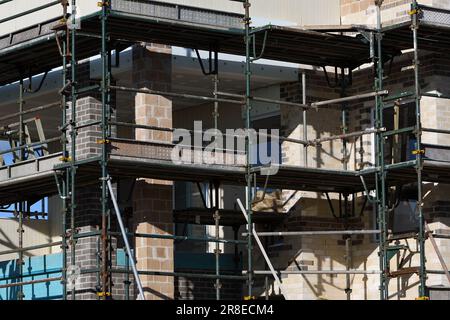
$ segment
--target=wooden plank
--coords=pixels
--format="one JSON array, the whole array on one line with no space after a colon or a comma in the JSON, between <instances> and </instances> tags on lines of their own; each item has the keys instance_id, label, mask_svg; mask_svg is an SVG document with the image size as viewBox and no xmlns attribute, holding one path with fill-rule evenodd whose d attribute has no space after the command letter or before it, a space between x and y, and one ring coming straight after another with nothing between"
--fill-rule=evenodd
<instances>
[{"instance_id":1,"label":"wooden plank","mask_svg":"<svg viewBox=\"0 0 450 320\"><path fill-rule=\"evenodd\" d=\"M419 267L406 267L408 268L403 268L389 273L389 277L391 277L393 278L405 275L412 274L416 273L417 275L419 272Z\"/></svg>"},{"instance_id":2,"label":"wooden plank","mask_svg":"<svg viewBox=\"0 0 450 320\"><path fill-rule=\"evenodd\" d=\"M427 233L433 247L437 255L441 265L444 271L446 276L449 283L450 285L450 276L448 268L440 252L436 242L429 227L427 222L424 222L424 225L426 233Z\"/></svg>"}]
</instances>

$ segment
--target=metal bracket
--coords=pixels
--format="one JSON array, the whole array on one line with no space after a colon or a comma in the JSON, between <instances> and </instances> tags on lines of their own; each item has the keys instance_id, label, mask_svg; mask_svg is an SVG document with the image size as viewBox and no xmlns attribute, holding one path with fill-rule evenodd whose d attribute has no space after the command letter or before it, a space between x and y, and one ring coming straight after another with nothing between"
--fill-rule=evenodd
<instances>
[{"instance_id":1,"label":"metal bracket","mask_svg":"<svg viewBox=\"0 0 450 320\"><path fill-rule=\"evenodd\" d=\"M110 142L110 140L106 139L100 139L95 142L98 144L109 144Z\"/></svg>"},{"instance_id":2,"label":"metal bracket","mask_svg":"<svg viewBox=\"0 0 450 320\"><path fill-rule=\"evenodd\" d=\"M369 193L368 189L363 176L361 175L360 174L360 179L361 181L367 196L367 199L369 202L374 204L377 203L377 200L371 197Z\"/></svg>"},{"instance_id":3,"label":"metal bracket","mask_svg":"<svg viewBox=\"0 0 450 320\"><path fill-rule=\"evenodd\" d=\"M267 29L264 33L263 43L259 55L257 55L256 50L256 33L252 34L253 53L253 58L250 59L251 62L253 62L262 58L264 54L266 46L268 35L268 33Z\"/></svg>"},{"instance_id":4,"label":"metal bracket","mask_svg":"<svg viewBox=\"0 0 450 320\"><path fill-rule=\"evenodd\" d=\"M201 57L198 49L193 49L196 53L201 69L202 72L205 76L218 74L218 51L216 50L209 50L208 69L208 71L206 71L203 61ZM213 56L213 51L214 53L214 59Z\"/></svg>"},{"instance_id":5,"label":"metal bracket","mask_svg":"<svg viewBox=\"0 0 450 320\"><path fill-rule=\"evenodd\" d=\"M48 70L46 71L45 72L37 88L33 90L32 87L32 80L33 78L32 73L30 68L29 84L28 88L26 91L26 92L31 93L36 93L40 91L45 81L49 71Z\"/></svg>"},{"instance_id":6,"label":"metal bracket","mask_svg":"<svg viewBox=\"0 0 450 320\"><path fill-rule=\"evenodd\" d=\"M196 182L197 187L201 197L202 202L204 206L204 208L207 208L207 205L205 197L202 190L201 186L199 182Z\"/></svg>"},{"instance_id":7,"label":"metal bracket","mask_svg":"<svg viewBox=\"0 0 450 320\"><path fill-rule=\"evenodd\" d=\"M335 213L333 205L329 196L328 192L326 192L325 195L326 195L330 210L333 216L333 217L337 219L338 218Z\"/></svg>"}]
</instances>

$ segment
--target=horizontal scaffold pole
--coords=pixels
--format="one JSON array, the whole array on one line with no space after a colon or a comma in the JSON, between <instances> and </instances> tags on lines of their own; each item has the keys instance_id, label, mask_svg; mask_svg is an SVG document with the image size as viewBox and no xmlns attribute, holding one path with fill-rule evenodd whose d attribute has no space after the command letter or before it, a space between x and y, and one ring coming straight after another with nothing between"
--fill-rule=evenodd
<instances>
[{"instance_id":1,"label":"horizontal scaffold pole","mask_svg":"<svg viewBox=\"0 0 450 320\"><path fill-rule=\"evenodd\" d=\"M136 233L132 233L128 232L127 235L132 237L141 238L167 239L171 240L184 241L203 242L235 244L246 244L247 242L243 240L224 239L196 237L166 235L156 234ZM7 250L0 252L0 256L4 255L17 253L21 251L23 252L30 251L62 245L62 241L53 242L30 246L26 247ZM91 232L82 233L74 235L74 239L80 239L90 237L100 236L100 231L93 231ZM111 232L111 235L120 235L120 232Z\"/></svg>"},{"instance_id":2,"label":"horizontal scaffold pole","mask_svg":"<svg viewBox=\"0 0 450 320\"><path fill-rule=\"evenodd\" d=\"M267 134L260 132L257 133L258 136L273 138L277 138L282 141L300 144L307 146L312 146L317 145L323 142L334 140L351 138L386 131L383 127L382 129L368 129L345 134L338 135L321 138L307 141L299 139L297 139L281 136L276 136L272 134ZM130 123L122 122L113 122L109 122L111 125L127 127L131 127L137 129L145 129L149 130L162 131L172 132L176 129L170 128L162 127L146 125ZM245 137L245 135L237 134L234 135L224 134L224 136L235 137ZM203 131L187 130L191 133L199 133L204 134L205 132Z\"/></svg>"},{"instance_id":3,"label":"horizontal scaffold pole","mask_svg":"<svg viewBox=\"0 0 450 320\"><path fill-rule=\"evenodd\" d=\"M133 92L138 93L151 94L165 96L175 97L187 99L198 100L210 102L220 102L234 104L239 105L243 105L245 101L240 101L229 99L214 98L214 97L196 95L180 93L171 92L154 90L148 89L143 89L127 87L119 86L110 86L110 89L115 90L127 92Z\"/></svg>"},{"instance_id":4,"label":"horizontal scaffold pole","mask_svg":"<svg viewBox=\"0 0 450 320\"><path fill-rule=\"evenodd\" d=\"M312 145L319 144L325 142L334 140L345 139L353 137L359 137L359 136L382 132L385 130L383 129L366 129L368 130L364 130L350 133L325 137L313 140L312 140L308 143Z\"/></svg>"},{"instance_id":5,"label":"horizontal scaffold pole","mask_svg":"<svg viewBox=\"0 0 450 320\"><path fill-rule=\"evenodd\" d=\"M23 252L41 249L43 248L47 248L55 246L59 246L63 244L62 243L61 241L56 241L58 242L53 242L44 244L36 245L27 247L12 249L5 251L0 252L0 256L2 255L18 253L19 252Z\"/></svg>"},{"instance_id":6,"label":"horizontal scaffold pole","mask_svg":"<svg viewBox=\"0 0 450 320\"><path fill-rule=\"evenodd\" d=\"M21 115L25 115L28 114L45 110L56 107L58 107L62 104L59 102L54 102L56 103L52 103L36 107L26 110L22 112L19 112L6 115L7 116L0 117L0 121L2 121L17 117Z\"/></svg>"},{"instance_id":7,"label":"horizontal scaffold pole","mask_svg":"<svg viewBox=\"0 0 450 320\"><path fill-rule=\"evenodd\" d=\"M316 102L312 103L311 106L316 107L345 102L364 99L374 97L381 96L385 96L389 94L388 90L384 90L380 91L377 91L351 96L339 98L328 100Z\"/></svg>"},{"instance_id":8,"label":"horizontal scaffold pole","mask_svg":"<svg viewBox=\"0 0 450 320\"><path fill-rule=\"evenodd\" d=\"M450 134L450 130L439 129L431 128L422 128L422 131L425 132L435 133Z\"/></svg>"},{"instance_id":9,"label":"horizontal scaffold pole","mask_svg":"<svg viewBox=\"0 0 450 320\"><path fill-rule=\"evenodd\" d=\"M266 98L250 96L249 98L254 101L278 104L283 105L289 106L293 106L306 109L317 109L317 107L351 101L364 99L379 96L385 96L389 94L388 90L378 91L372 92L351 96L322 101L316 102L309 104L298 103L281 100L278 100ZM228 97L237 98L241 99L245 97L244 95L228 93L224 92L214 92L218 95Z\"/></svg>"},{"instance_id":10,"label":"horizontal scaffold pole","mask_svg":"<svg viewBox=\"0 0 450 320\"><path fill-rule=\"evenodd\" d=\"M211 274L188 272L174 272L164 271L142 270L138 270L138 274L143 275L169 276L178 277L193 277L209 279L216 279L239 280L243 280L248 278L242 275L226 275L222 274L222 275ZM115 268L111 269L111 273L126 274L131 274L132 272L131 270L123 269L118 269ZM93 273L99 272L95 267L94 269L86 269L81 271L82 274Z\"/></svg>"},{"instance_id":11,"label":"horizontal scaffold pole","mask_svg":"<svg viewBox=\"0 0 450 320\"><path fill-rule=\"evenodd\" d=\"M378 274L382 273L378 270L280 270L282 271L277 271L278 273L283 274L313 274L311 275L320 274ZM270 274L272 273L268 270L254 270L253 273L257 275L263 275ZM248 273L245 271L243 271L243 275L244 274Z\"/></svg>"},{"instance_id":12,"label":"horizontal scaffold pole","mask_svg":"<svg viewBox=\"0 0 450 320\"><path fill-rule=\"evenodd\" d=\"M242 240L238 240L215 238L190 237L188 236L176 236L170 235L154 234L132 233L127 233L128 236L133 236L137 238L146 238L165 239L182 241L205 242L213 242L235 244L246 244L246 241ZM115 235L119 233L113 232L110 234Z\"/></svg>"},{"instance_id":13,"label":"horizontal scaffold pole","mask_svg":"<svg viewBox=\"0 0 450 320\"><path fill-rule=\"evenodd\" d=\"M57 137L55 138L51 138L43 141L27 144L13 148L5 150L0 151L0 155L6 154L11 152L18 151L24 149L31 148L44 145L47 144L51 142L60 141L61 139L61 137Z\"/></svg>"},{"instance_id":14,"label":"horizontal scaffold pole","mask_svg":"<svg viewBox=\"0 0 450 320\"><path fill-rule=\"evenodd\" d=\"M290 102L288 101L271 99L267 98L258 97L250 96L249 98L254 101L269 103L278 104L288 106L293 106L308 109L315 108L313 106L301 103ZM228 93L224 92L215 92L216 95L235 98L244 99L245 97L244 95Z\"/></svg>"},{"instance_id":15,"label":"horizontal scaffold pole","mask_svg":"<svg viewBox=\"0 0 450 320\"><path fill-rule=\"evenodd\" d=\"M13 20L24 16L35 12L40 11L47 8L60 4L62 2L59 0L57 0L40 6L29 10L23 11L17 14L1 19L0 20L0 24L5 22Z\"/></svg>"},{"instance_id":16,"label":"horizontal scaffold pole","mask_svg":"<svg viewBox=\"0 0 450 320\"><path fill-rule=\"evenodd\" d=\"M27 285L35 284L39 283L43 283L57 281L61 281L62 279L62 277L55 277L51 278L48 278L32 280L28 281L18 282L8 284L0 285L0 289L8 288L13 287Z\"/></svg>"},{"instance_id":17,"label":"horizontal scaffold pole","mask_svg":"<svg viewBox=\"0 0 450 320\"><path fill-rule=\"evenodd\" d=\"M370 234L379 234L381 230L334 230L332 231L297 231L275 232L257 232L258 236L297 236L318 235L347 235ZM246 233L242 235L247 235Z\"/></svg>"}]
</instances>

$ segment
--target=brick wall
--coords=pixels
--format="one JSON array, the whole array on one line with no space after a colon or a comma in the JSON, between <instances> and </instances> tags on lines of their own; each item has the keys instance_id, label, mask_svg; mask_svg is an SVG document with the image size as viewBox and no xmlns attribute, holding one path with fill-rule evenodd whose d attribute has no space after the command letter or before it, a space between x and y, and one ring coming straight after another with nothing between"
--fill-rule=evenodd
<instances>
[{"instance_id":1,"label":"brick wall","mask_svg":"<svg viewBox=\"0 0 450 320\"><path fill-rule=\"evenodd\" d=\"M138 46L139 45L133 46L133 83L139 88L145 88L157 90L170 91L171 84L172 66L171 62L172 58L171 53L172 51L170 46L154 44L146 44Z\"/></svg>"},{"instance_id":2,"label":"brick wall","mask_svg":"<svg viewBox=\"0 0 450 320\"><path fill-rule=\"evenodd\" d=\"M344 240L342 236L306 236L297 238L287 237L280 239L276 247L270 254L276 267L289 270L346 269ZM324 195L299 191L296 204L291 208L289 217L278 230L338 230L342 228L369 229L377 229L373 207L368 203L361 219L341 221L332 218ZM283 275L284 286L289 298L302 299L345 299L346 275ZM421 52L420 57L421 92L439 92L447 95L449 89L442 85L448 81L450 60L440 55ZM425 200L425 211L429 217L430 229L445 232L449 229L450 221L448 217L449 205L446 200L448 193L447 187L441 184L437 185L427 184L424 193L432 191ZM406 54L401 57L396 57L391 67L389 63L385 63L385 87L392 94L413 90L414 80L412 70L403 70L412 63L412 54ZM378 269L378 248L375 236L352 236L352 267L356 269L374 270ZM423 97L421 107L424 127L446 129L444 123L449 121L449 100ZM340 132L340 115L330 108L318 113L312 110L307 112L308 124L308 138L315 138L314 134L325 136L331 134L319 128L334 128L335 132ZM374 107L374 98L348 104L348 126L350 132L372 127L371 111ZM350 155L349 170L366 167L372 163L372 138L368 135L359 142L349 138L348 147ZM352 299L378 299L379 274L367 275L352 275ZM307 71L307 96L308 102L333 98L338 95L337 91L328 87L323 77L319 72ZM413 274L391 279L389 285L390 299L414 299L417 295L417 276ZM337 141L321 150L334 157L322 162L316 147L310 147L308 161L310 167L338 168L342 153L342 145ZM288 108L281 108L283 131L298 139L303 139L302 113ZM347 95L373 91L373 74L371 68L362 68L354 72L352 86L347 89ZM283 150L283 160L290 164L303 165L303 147L285 143ZM283 84L281 92L283 97L291 101L301 101L301 83ZM426 246L427 268L433 270L441 269L435 253L428 240ZM426 143L449 144L448 136L424 133L423 139ZM428 274L427 285L441 285L447 283L443 275ZM446 258L449 246L447 240L439 239L438 244ZM261 269L264 265L263 258L259 256L254 259L256 268ZM418 266L418 254L411 256L408 266ZM391 270L396 270L398 256L391 259ZM359 197L357 201L356 212L360 210L364 198ZM337 207L336 197L330 194L335 211ZM293 191L283 190L283 194L290 195ZM415 241L409 242L414 250ZM257 293L263 294L262 286ZM402 240L397 244L407 244ZM334 110L340 110L338 105Z\"/></svg>"},{"instance_id":3,"label":"brick wall","mask_svg":"<svg viewBox=\"0 0 450 320\"><path fill-rule=\"evenodd\" d=\"M99 186L77 187L76 194L77 204L75 212L75 234L81 234L91 232L98 232L101 227L101 205L100 201L101 195L101 190ZM75 265L80 267L81 270L94 270L101 267L102 259L100 250L101 246L101 239L99 236L83 237L75 241ZM101 291L100 283L97 278L98 272L92 272L80 276L75 288L77 300L91 300L98 299L97 292ZM109 276L111 276L111 298L117 300L121 300L125 299L125 275L114 273ZM117 263L117 256L116 252L118 245L117 238L111 237L107 244L111 249L111 255L109 258L109 265L115 268ZM69 239L68 242L67 263L69 267L72 263L71 258L71 247ZM117 224L115 220L111 220L111 231L117 231ZM67 233L70 237L70 221L67 221ZM133 285L131 285L131 293L133 289Z\"/></svg>"}]
</instances>

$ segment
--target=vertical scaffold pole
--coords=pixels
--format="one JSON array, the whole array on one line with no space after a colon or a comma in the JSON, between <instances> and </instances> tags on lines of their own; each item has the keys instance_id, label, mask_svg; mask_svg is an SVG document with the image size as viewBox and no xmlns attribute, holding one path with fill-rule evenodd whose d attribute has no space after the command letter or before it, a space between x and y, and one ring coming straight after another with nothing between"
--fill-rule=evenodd
<instances>
[{"instance_id":1,"label":"vertical scaffold pole","mask_svg":"<svg viewBox=\"0 0 450 320\"><path fill-rule=\"evenodd\" d=\"M347 105L344 101L341 106L341 131L344 136L347 132ZM343 170L348 170L347 153L347 142L346 138L342 138L342 156ZM345 68L341 67L341 88L340 97L345 97L346 93L346 85Z\"/></svg>"},{"instance_id":2,"label":"vertical scaffold pole","mask_svg":"<svg viewBox=\"0 0 450 320\"><path fill-rule=\"evenodd\" d=\"M387 231L386 216L386 177L384 157L384 138L379 130L376 135L376 166L378 169L377 174L376 185L378 221L380 231L379 245L380 279L380 299L384 300L388 298L388 270L386 250ZM383 78L384 74L383 70L382 49L382 38L381 7L384 0L376 0L377 10L377 22L376 45L374 60L376 71L375 90L382 90L383 86ZM383 127L383 101L381 96L376 97L375 126L378 130Z\"/></svg>"},{"instance_id":3,"label":"vertical scaffold pole","mask_svg":"<svg viewBox=\"0 0 450 320\"><path fill-rule=\"evenodd\" d=\"M21 147L26 143L25 142L24 131L24 119L23 115L24 107L24 82L22 76L19 82L19 135L19 142L18 144L20 148L19 153L19 161L21 161L25 160L25 149Z\"/></svg>"},{"instance_id":4,"label":"vertical scaffold pole","mask_svg":"<svg viewBox=\"0 0 450 320\"><path fill-rule=\"evenodd\" d=\"M305 109L304 108L302 113L303 119L303 139L304 141L308 141L307 120L307 110ZM306 97L307 99L306 92L306 74L304 70L302 73L302 102L305 106L306 104ZM304 152L303 157L304 167L308 167L308 146L306 143L304 146Z\"/></svg>"},{"instance_id":5,"label":"vertical scaffold pole","mask_svg":"<svg viewBox=\"0 0 450 320\"><path fill-rule=\"evenodd\" d=\"M24 144L24 121L23 117L24 101L24 86L23 77L20 78L19 85L19 113L20 111L19 120L19 145L20 149L19 154L19 161L25 161L25 150L26 149L22 148ZM24 265L23 257L24 257L22 249L23 245L23 222L24 202L19 202L18 223L18 235L19 257L17 262L18 266L19 276L19 281L23 283L23 263ZM18 287L17 300L23 300L24 296L23 289L22 285Z\"/></svg>"},{"instance_id":6,"label":"vertical scaffold pole","mask_svg":"<svg viewBox=\"0 0 450 320\"><path fill-rule=\"evenodd\" d=\"M20 282L23 282L23 274L24 256L22 248L23 248L23 235L24 231L23 226L23 214L25 209L24 204L25 206L25 202L20 202L19 205L18 220L19 218L18 225L18 233L19 241L18 245L19 251L19 258L17 262L18 265L19 279ZM18 287L17 298L19 300L23 300L25 296L23 290L23 285L22 285Z\"/></svg>"},{"instance_id":7,"label":"vertical scaffold pole","mask_svg":"<svg viewBox=\"0 0 450 320\"><path fill-rule=\"evenodd\" d=\"M214 62L215 64L213 76L214 92L214 96L217 100L218 96L217 93L219 89L219 77L218 64L219 66L218 57L218 52L219 51L215 50L214 55ZM218 101L214 101L213 122L214 120L214 129L218 129L219 108L219 103Z\"/></svg>"},{"instance_id":8,"label":"vertical scaffold pole","mask_svg":"<svg viewBox=\"0 0 450 320\"><path fill-rule=\"evenodd\" d=\"M107 170L107 150L109 133L108 126L108 122L110 110L110 52L108 46L109 40L109 36L107 32L107 20L109 12L109 2L105 0L102 1L101 26L102 37L101 40L101 53L102 69L101 92L102 107L101 116L101 129L102 133L101 146L101 187L102 193L101 197L102 219L102 231L101 235L102 241L102 264L101 268L102 290L102 296L105 298L110 296L109 258L110 243L108 243L109 212L108 203L108 188L107 181L108 177Z\"/></svg>"},{"instance_id":9,"label":"vertical scaffold pole","mask_svg":"<svg viewBox=\"0 0 450 320\"><path fill-rule=\"evenodd\" d=\"M250 7L250 0L245 0L243 4L245 11L244 23L245 25L245 47L246 52L245 71L245 79L246 84L245 97L246 127L247 132L246 147L246 165L247 163L246 174L247 185L246 192L246 198L248 221L247 225L248 233L247 253L248 257L248 299L252 298L253 267L252 264L252 192L252 188L251 157L251 141L250 136L251 118L251 58L250 54L251 38L250 32L251 28Z\"/></svg>"},{"instance_id":10,"label":"vertical scaffold pole","mask_svg":"<svg viewBox=\"0 0 450 320\"><path fill-rule=\"evenodd\" d=\"M62 296L63 301L67 299L67 240L66 236L67 222L67 197L68 175L69 174L68 169L65 169L65 174L63 175L61 188L62 212L61 225L62 229L61 233L62 247ZM65 125L67 121L67 101L65 93L62 91L61 98L61 111L62 117L61 121L62 125L61 137L62 151L62 160L67 162L67 142L66 127ZM67 36L68 30L66 27L65 32L62 38L62 55L63 57L62 82L63 87L65 87L67 79Z\"/></svg>"},{"instance_id":11,"label":"vertical scaffold pole","mask_svg":"<svg viewBox=\"0 0 450 320\"><path fill-rule=\"evenodd\" d=\"M417 1L414 0L411 7L412 25L414 57L413 66L414 64L415 92L415 103L416 123L415 136L416 134L416 149L414 152L416 156L417 188L417 194L418 198L417 203L417 207L419 222L419 232L418 236L420 261L419 272L419 279L420 283L419 288L419 297L425 296L426 282L426 268L425 245L425 236L424 219L422 205L423 196L422 195L422 155L423 153L421 141L422 130L421 123L421 96L419 78L419 66L418 41L418 33L419 23L418 19L419 9Z\"/></svg>"},{"instance_id":12,"label":"vertical scaffold pole","mask_svg":"<svg viewBox=\"0 0 450 320\"><path fill-rule=\"evenodd\" d=\"M213 216L215 223L215 233L216 241L220 239L220 223L219 202L220 196L219 198L220 184L215 181L213 185L214 185L214 202L213 206L214 210L214 216ZM221 285L220 278L220 254L221 254L219 241L217 241L215 244L214 254L215 252L216 275L217 277L215 281L216 296L216 300L220 300Z\"/></svg>"},{"instance_id":13,"label":"vertical scaffold pole","mask_svg":"<svg viewBox=\"0 0 450 320\"><path fill-rule=\"evenodd\" d=\"M75 212L76 208L75 193L75 188L76 168L75 164L76 160L76 138L77 134L76 123L76 112L77 96L76 85L77 87L76 78L77 73L76 71L77 67L76 54L76 0L72 0L71 29L71 102L71 156L70 179L70 196L71 202L70 207L71 211L70 224L70 234L71 256L71 265L75 266L76 253L75 252L76 247L75 232ZM72 301L76 299L76 287L72 285L71 296Z\"/></svg>"}]
</instances>

